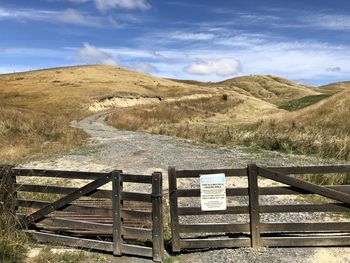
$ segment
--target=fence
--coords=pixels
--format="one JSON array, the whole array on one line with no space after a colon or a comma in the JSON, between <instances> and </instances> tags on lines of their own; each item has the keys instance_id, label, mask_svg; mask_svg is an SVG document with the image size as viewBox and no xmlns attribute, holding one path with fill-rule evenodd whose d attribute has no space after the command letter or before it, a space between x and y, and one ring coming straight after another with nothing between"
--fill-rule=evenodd
<instances>
[{"instance_id":1,"label":"fence","mask_svg":"<svg viewBox=\"0 0 350 263\"><path fill-rule=\"evenodd\" d=\"M169 185L169 198L172 240L172 251L178 252L184 249L236 247L256 247L263 246L272 247L295 246L350 246L350 219L330 222L312 222L301 220L297 222L271 222L265 218L273 214L285 215L285 219L292 218L291 213L339 213L350 212L350 185L316 185L299 176L310 175L320 177L326 173L334 177L350 173L350 166L282 167L259 167L254 164L242 169L178 170L171 166L168 173ZM5 190L0 197L5 206L15 200L16 206L14 211L27 227L25 231L38 240L44 242L62 243L66 245L111 252L115 255L127 254L153 258L154 261L162 261L164 248L162 198L162 174L142 175L125 174L120 171L104 173L44 170L16 169L0 166L0 173ZM241 183L228 185L226 189L226 195L229 199L227 210L213 211L203 211L198 203L200 192L198 181L200 175L224 173L226 178ZM290 195L294 196L289 203L264 203L266 199L275 200ZM214 217L214 222L205 223L190 219L199 216L203 222L208 217ZM141 184L143 191L127 190L132 184ZM178 182L182 180L192 180L191 188L186 188L187 184ZM237 215L244 216L238 220L232 217ZM269 186L263 184L270 179ZM86 185L77 187L77 183ZM189 223L184 219L190 217Z\"/></svg>"},{"instance_id":2,"label":"fence","mask_svg":"<svg viewBox=\"0 0 350 263\"><path fill-rule=\"evenodd\" d=\"M138 175L124 174L120 171L114 171L110 173L103 173L45 170L11 169L7 168L2 179L7 183L6 189L11 189L13 194L4 196L8 203L10 196L16 199L16 212L26 227L25 231L38 241L58 243L77 247L107 251L119 256L123 254L127 254L153 258L154 261L162 261L164 248L163 243L162 196L162 173L154 173L150 175ZM143 189L147 189L150 193L134 191L127 191L122 188L126 184L143 184ZM64 185L72 185L72 181L77 179L81 182L89 181L82 187L62 186Z\"/></svg>"},{"instance_id":3,"label":"fence","mask_svg":"<svg viewBox=\"0 0 350 263\"><path fill-rule=\"evenodd\" d=\"M187 170L176 170L173 166L169 170L169 192L172 238L172 248L175 253L183 249L206 248L275 246L279 247L288 246L341 246L350 245L350 222L322 222L318 223L312 222L277 222L271 223L259 221L262 214L285 213L326 212L350 212L350 185L319 186L303 180L297 179L295 175L307 174L350 173L350 166L338 166L266 168L250 165L245 169ZM201 174L224 173L227 178L247 179L246 187L230 187L226 189L226 196L242 200L235 205L228 206L226 210L218 211L202 211L200 206L195 206L194 197L200 197L200 188L178 188L178 181L187 179L198 180ZM310 203L262 205L259 200L266 196L277 197L281 195L321 196L329 201L319 204ZM180 222L180 219L190 216L199 218L206 215L225 216L221 222L201 223L191 224ZM258 177L271 180L280 185L271 187L258 187ZM242 223L229 222L228 216L236 215L238 214L247 215L247 221ZM189 233L193 234L188 238ZM190 201L185 200L190 197Z\"/></svg>"}]
</instances>

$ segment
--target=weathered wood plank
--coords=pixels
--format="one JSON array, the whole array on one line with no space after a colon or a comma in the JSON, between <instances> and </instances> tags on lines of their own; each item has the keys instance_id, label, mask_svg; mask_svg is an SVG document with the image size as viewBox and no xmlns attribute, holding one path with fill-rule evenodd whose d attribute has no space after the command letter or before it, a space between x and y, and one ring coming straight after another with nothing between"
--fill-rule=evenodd
<instances>
[{"instance_id":1,"label":"weathered wood plank","mask_svg":"<svg viewBox=\"0 0 350 263\"><path fill-rule=\"evenodd\" d=\"M178 227L179 225L178 206L177 185L177 172L175 168L176 167L169 167L168 172L169 194L169 201L170 211L171 223L172 245L172 251L174 252L178 252L180 251L179 238L179 231Z\"/></svg>"},{"instance_id":2,"label":"weathered wood plank","mask_svg":"<svg viewBox=\"0 0 350 263\"><path fill-rule=\"evenodd\" d=\"M312 192L308 191L294 187L286 186L282 186L284 187L263 187L259 188L259 195L293 195L306 194L304 195L315 194ZM331 189L348 194L350 194L350 185L339 185L331 186L325 185L321 187L324 187L328 189Z\"/></svg>"},{"instance_id":3,"label":"weathered wood plank","mask_svg":"<svg viewBox=\"0 0 350 263\"><path fill-rule=\"evenodd\" d=\"M122 218L135 219L140 220L151 221L152 219L152 212L144 211L130 210L126 209L122 209L121 212L121 214Z\"/></svg>"},{"instance_id":4,"label":"weathered wood plank","mask_svg":"<svg viewBox=\"0 0 350 263\"><path fill-rule=\"evenodd\" d=\"M313 194L312 192L301 189L295 187L285 186L279 187L259 187L259 195L295 195L304 194L306 195ZM200 189L178 189L178 197L200 197ZM243 196L248 195L248 188L227 188L226 191L227 196ZM340 185L330 186L326 185L322 187L325 187L329 189L332 189L349 194L350 194L350 185Z\"/></svg>"},{"instance_id":5,"label":"weathered wood plank","mask_svg":"<svg viewBox=\"0 0 350 263\"><path fill-rule=\"evenodd\" d=\"M279 173L288 174L316 174L337 173L346 173L350 172L350 165L337 165L333 166L317 166L297 167L299 166L291 167L269 167L266 169L271 170L272 170Z\"/></svg>"},{"instance_id":6,"label":"weathered wood plank","mask_svg":"<svg viewBox=\"0 0 350 263\"><path fill-rule=\"evenodd\" d=\"M32 169L20 168L15 168L11 171L17 176L28 176L49 177L63 178L74 179L80 179L95 180L105 176L109 174L110 173L94 172L87 172L73 171L51 170Z\"/></svg>"},{"instance_id":7,"label":"weathered wood plank","mask_svg":"<svg viewBox=\"0 0 350 263\"><path fill-rule=\"evenodd\" d=\"M180 248L186 249L207 248L224 248L245 247L250 247L251 243L250 238L232 238L230 239L180 239L179 244Z\"/></svg>"},{"instance_id":8,"label":"weathered wood plank","mask_svg":"<svg viewBox=\"0 0 350 263\"><path fill-rule=\"evenodd\" d=\"M177 189L178 197L200 197L200 189ZM226 191L226 195L229 196L241 196L248 195L248 188L227 188Z\"/></svg>"},{"instance_id":9,"label":"weathered wood plank","mask_svg":"<svg viewBox=\"0 0 350 263\"><path fill-rule=\"evenodd\" d=\"M248 214L249 212L249 206L235 206L233 207L227 207L227 209L226 210L214 211L202 211L200 207L179 207L178 210L178 215L182 215L180 216L187 215L199 215L197 216L206 215L212 215L219 214L217 215L230 214Z\"/></svg>"},{"instance_id":10,"label":"weathered wood plank","mask_svg":"<svg viewBox=\"0 0 350 263\"><path fill-rule=\"evenodd\" d=\"M152 184L152 177L149 175L143 175L125 174L121 174L121 178L122 182L142 183L147 184Z\"/></svg>"},{"instance_id":11,"label":"weathered wood plank","mask_svg":"<svg viewBox=\"0 0 350 263\"><path fill-rule=\"evenodd\" d=\"M330 236L326 236L304 237L278 237L280 238L266 237L262 238L262 245L269 247L306 247L329 246L350 246L350 236Z\"/></svg>"},{"instance_id":12,"label":"weathered wood plank","mask_svg":"<svg viewBox=\"0 0 350 263\"><path fill-rule=\"evenodd\" d=\"M23 232L25 232L31 236L34 239L40 242L49 243L57 243L73 247L85 248L89 249L100 250L108 252L112 252L113 250L113 243L109 242L87 239L72 237L65 236L54 234L34 231L32 230L27 230Z\"/></svg>"},{"instance_id":13,"label":"weathered wood plank","mask_svg":"<svg viewBox=\"0 0 350 263\"><path fill-rule=\"evenodd\" d=\"M158 172L152 173L152 233L153 255L153 261L158 262L162 262L163 258L164 250L164 246L163 223L163 213L162 178L162 174Z\"/></svg>"},{"instance_id":14,"label":"weathered wood plank","mask_svg":"<svg viewBox=\"0 0 350 263\"><path fill-rule=\"evenodd\" d=\"M15 213L16 193L14 185L16 180L16 178L11 172L10 167L3 167L3 169L1 172L3 176L0 179L0 183L2 186L2 190L0 194L0 204L5 210L12 211L12 213Z\"/></svg>"},{"instance_id":15,"label":"weathered wood plank","mask_svg":"<svg viewBox=\"0 0 350 263\"><path fill-rule=\"evenodd\" d=\"M208 174L223 173L228 177L236 176L238 177L243 176L247 176L247 169L245 168L241 169L219 169L199 170L176 170L177 176L177 178L189 178L198 177L202 174Z\"/></svg>"},{"instance_id":16,"label":"weathered wood plank","mask_svg":"<svg viewBox=\"0 0 350 263\"><path fill-rule=\"evenodd\" d=\"M326 222L324 223L265 223L261 224L261 232L293 232L297 231L306 232L316 232L329 231L334 232L341 231L350 232L350 222Z\"/></svg>"},{"instance_id":17,"label":"weathered wood plank","mask_svg":"<svg viewBox=\"0 0 350 263\"><path fill-rule=\"evenodd\" d=\"M150 229L143 228L139 228L123 226L121 228L121 234L129 237L133 237L138 238L152 240L152 230Z\"/></svg>"},{"instance_id":18,"label":"weathered wood plank","mask_svg":"<svg viewBox=\"0 0 350 263\"><path fill-rule=\"evenodd\" d=\"M43 218L43 217L56 210L62 208L66 206L71 202L93 191L97 188L107 183L111 180L110 175L106 175L106 176L100 178L71 193L71 194L67 195L56 201L48 205L33 213L27 217L27 221L32 222L36 222Z\"/></svg>"},{"instance_id":19,"label":"weathered wood plank","mask_svg":"<svg viewBox=\"0 0 350 263\"><path fill-rule=\"evenodd\" d=\"M148 257L152 258L152 248L128 244L122 244L122 253L125 254L135 255L144 257Z\"/></svg>"},{"instance_id":20,"label":"weathered wood plank","mask_svg":"<svg viewBox=\"0 0 350 263\"><path fill-rule=\"evenodd\" d=\"M57 211L72 212L84 215L94 215L111 216L112 218L112 210L108 208L96 207L90 206L86 206L71 204L69 204L69 206L57 209ZM37 200L26 200L18 199L16 204L20 207L37 208L42 208L46 206L51 204L50 202Z\"/></svg>"},{"instance_id":21,"label":"weathered wood plank","mask_svg":"<svg viewBox=\"0 0 350 263\"><path fill-rule=\"evenodd\" d=\"M86 229L95 230L103 232L107 232L112 233L112 225L110 224L105 224L97 223L86 221L75 220L56 217L44 217L46 218L39 223L47 226L51 226L66 227L78 229Z\"/></svg>"},{"instance_id":22,"label":"weathered wood plank","mask_svg":"<svg viewBox=\"0 0 350 263\"><path fill-rule=\"evenodd\" d=\"M248 165L248 175L249 197L249 208L250 222L251 244L252 248L261 246L260 245L260 237L259 208L259 204L258 181L258 168L255 164L252 164Z\"/></svg>"},{"instance_id":23,"label":"weathered wood plank","mask_svg":"<svg viewBox=\"0 0 350 263\"><path fill-rule=\"evenodd\" d=\"M263 168L258 168L258 172L260 176L286 184L317 194L337 201L343 202L347 204L350 204L350 195L344 193L333 189L329 189L324 187L294 178L285 175L274 171Z\"/></svg>"},{"instance_id":24,"label":"weathered wood plank","mask_svg":"<svg viewBox=\"0 0 350 263\"><path fill-rule=\"evenodd\" d=\"M15 184L15 186L17 191L26 192L31 192L48 193L66 195L71 193L81 188L73 187L54 186L52 185L43 185L23 184ZM92 197L101 198L106 198L111 199L112 194L112 190L101 190L97 189L88 194L88 196Z\"/></svg>"},{"instance_id":25,"label":"weathered wood plank","mask_svg":"<svg viewBox=\"0 0 350 263\"><path fill-rule=\"evenodd\" d=\"M152 198L151 194L140 193L130 192L122 192L121 194L122 200L127 201L133 201L148 202L152 202Z\"/></svg>"},{"instance_id":26,"label":"weathered wood plank","mask_svg":"<svg viewBox=\"0 0 350 263\"><path fill-rule=\"evenodd\" d=\"M122 227L121 211L122 207L121 200L121 194L123 190L123 184L121 180L120 172L118 171L113 171L111 175L112 179L112 199L113 221L113 254L116 256L121 256L122 254L122 246L123 242L122 235L121 231L122 231L121 227Z\"/></svg>"},{"instance_id":27,"label":"weathered wood plank","mask_svg":"<svg viewBox=\"0 0 350 263\"><path fill-rule=\"evenodd\" d=\"M350 205L339 203L333 203L331 204L318 204L286 205L278 205L264 206L260 206L260 213L281 213L302 212L349 212L350 210Z\"/></svg>"},{"instance_id":28,"label":"weathered wood plank","mask_svg":"<svg viewBox=\"0 0 350 263\"><path fill-rule=\"evenodd\" d=\"M250 230L250 224L239 224L221 223L217 223L215 224L179 224L178 228L180 233L210 233L229 232L249 232Z\"/></svg>"}]
</instances>

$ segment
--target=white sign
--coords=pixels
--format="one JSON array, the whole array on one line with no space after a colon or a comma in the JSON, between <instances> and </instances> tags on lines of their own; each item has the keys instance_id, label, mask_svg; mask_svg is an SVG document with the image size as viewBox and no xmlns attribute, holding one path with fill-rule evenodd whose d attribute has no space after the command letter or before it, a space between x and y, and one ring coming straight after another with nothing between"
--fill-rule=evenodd
<instances>
[{"instance_id":1,"label":"white sign","mask_svg":"<svg viewBox=\"0 0 350 263\"><path fill-rule=\"evenodd\" d=\"M212 174L200 175L200 182L201 204L201 211L210 211L225 210L227 209L226 200L225 174Z\"/></svg>"}]
</instances>

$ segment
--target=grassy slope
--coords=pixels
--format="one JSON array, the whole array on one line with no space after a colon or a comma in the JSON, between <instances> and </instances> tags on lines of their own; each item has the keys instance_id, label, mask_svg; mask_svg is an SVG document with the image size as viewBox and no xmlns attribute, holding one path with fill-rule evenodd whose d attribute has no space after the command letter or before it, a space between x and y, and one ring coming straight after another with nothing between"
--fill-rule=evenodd
<instances>
[{"instance_id":1,"label":"grassy slope","mask_svg":"<svg viewBox=\"0 0 350 263\"><path fill-rule=\"evenodd\" d=\"M294 111L307 107L316 103L320 101L329 97L331 95L329 94L320 94L318 95L314 95L308 96L293 100L289 101L283 103L278 106L281 110L282 109L290 111Z\"/></svg>"},{"instance_id":2,"label":"grassy slope","mask_svg":"<svg viewBox=\"0 0 350 263\"><path fill-rule=\"evenodd\" d=\"M12 163L21 161L36 154L54 152L68 149L80 144L86 137L79 131L69 127L70 121L81 118L91 113L87 111L89 105L100 99L111 96L133 94L149 96L172 97L196 93L207 93L211 90L191 85L184 84L152 77L142 74L111 66L94 65L93 66L68 67L12 74L0 75L0 163Z\"/></svg>"},{"instance_id":3,"label":"grassy slope","mask_svg":"<svg viewBox=\"0 0 350 263\"><path fill-rule=\"evenodd\" d=\"M251 96L271 103L278 104L288 101L301 98L307 96L316 95L320 93L314 89L314 88L296 83L279 77L267 75L254 75L250 76L246 76L238 77L215 83L210 82L208 83L203 83L195 81L184 80L183 83L187 83L205 86L214 87L222 87L228 90L232 90L244 95Z\"/></svg>"},{"instance_id":4,"label":"grassy slope","mask_svg":"<svg viewBox=\"0 0 350 263\"><path fill-rule=\"evenodd\" d=\"M277 77L260 75L235 78L218 83L204 83L193 81L175 81L157 78L115 67L96 65L90 66L59 68L0 76L0 163L17 161L24 157L40 152L44 153L67 149L81 143L85 136L69 126L69 122L90 114L87 110L92 103L108 97L127 95L144 96L156 96L164 98L179 98L185 95L204 93L214 94L212 98L201 98L184 101L162 102L158 105L139 106L120 110L124 114L115 114L108 119L109 123L119 128L143 130L158 133L165 133L206 142L232 144L239 143L256 144L273 149L310 149L313 153L322 151L309 146L312 142L304 140L305 136L294 137L295 133L307 130L310 137L317 133L317 139L327 131L318 122L313 124L312 119L301 123L298 118L288 123L300 123L297 130L287 131L281 128L284 135L296 141L295 145L289 146L284 142L277 141L270 136L268 140L263 134L275 134L279 129L279 118L293 119L291 114L274 105L289 101L305 102L319 94L314 89ZM337 132L343 131L343 127L335 122ZM330 138L328 129L324 138ZM324 124L324 118L320 117L319 121ZM326 106L320 106L320 111ZM335 114L332 118L337 119Z\"/></svg>"},{"instance_id":5,"label":"grassy slope","mask_svg":"<svg viewBox=\"0 0 350 263\"><path fill-rule=\"evenodd\" d=\"M350 160L350 121L349 117L350 107L350 90L345 90L308 107L293 112L281 114L272 118L262 121L242 130L244 134L243 142L250 145L255 144L269 149L286 150L301 153L317 153L325 157L333 157Z\"/></svg>"},{"instance_id":6,"label":"grassy slope","mask_svg":"<svg viewBox=\"0 0 350 263\"><path fill-rule=\"evenodd\" d=\"M333 83L326 85L318 87L317 91L328 94L334 94L341 91L345 90L350 89L350 81L345 81L347 82L341 82Z\"/></svg>"}]
</instances>

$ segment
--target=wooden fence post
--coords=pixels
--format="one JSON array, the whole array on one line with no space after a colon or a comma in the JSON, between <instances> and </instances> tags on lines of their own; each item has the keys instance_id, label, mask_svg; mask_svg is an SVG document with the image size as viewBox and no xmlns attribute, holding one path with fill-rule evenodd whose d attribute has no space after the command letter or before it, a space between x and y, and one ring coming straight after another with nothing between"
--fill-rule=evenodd
<instances>
[{"instance_id":1,"label":"wooden fence post","mask_svg":"<svg viewBox=\"0 0 350 263\"><path fill-rule=\"evenodd\" d=\"M256 164L251 164L249 165L248 166L248 176L249 198L249 205L250 221L251 241L251 245L253 248L261 246L260 245L260 235L259 212L259 204L258 181L258 168Z\"/></svg>"},{"instance_id":2,"label":"wooden fence post","mask_svg":"<svg viewBox=\"0 0 350 263\"><path fill-rule=\"evenodd\" d=\"M121 172L119 171L113 171L112 174L112 199L113 221L113 255L117 256L121 256L122 254L122 241L123 243L121 231L122 224L121 213L122 203L121 196L123 185L122 186L121 175L120 177Z\"/></svg>"},{"instance_id":3,"label":"wooden fence post","mask_svg":"<svg viewBox=\"0 0 350 263\"><path fill-rule=\"evenodd\" d=\"M178 205L177 184L177 178L176 171L175 167L169 167L168 171L169 193L169 198L171 227L172 241L172 251L174 252L178 252L180 251L179 240L179 231L178 227L179 223L178 212Z\"/></svg>"},{"instance_id":4,"label":"wooden fence post","mask_svg":"<svg viewBox=\"0 0 350 263\"><path fill-rule=\"evenodd\" d=\"M152 229L153 255L153 261L158 262L162 262L163 258L164 250L164 246L163 223L163 209L162 204L163 206L162 197L162 173L158 172L152 173L152 221L153 225Z\"/></svg>"},{"instance_id":5,"label":"wooden fence post","mask_svg":"<svg viewBox=\"0 0 350 263\"><path fill-rule=\"evenodd\" d=\"M10 211L15 214L16 210L15 211L16 203L16 196L15 191L14 184L16 180L15 176L11 173L12 166L4 166L0 167L0 187L1 193L0 200L1 208L0 210L6 211Z\"/></svg>"}]
</instances>

